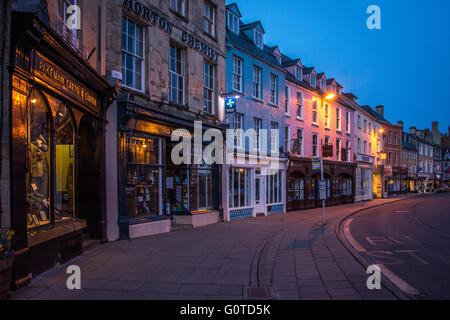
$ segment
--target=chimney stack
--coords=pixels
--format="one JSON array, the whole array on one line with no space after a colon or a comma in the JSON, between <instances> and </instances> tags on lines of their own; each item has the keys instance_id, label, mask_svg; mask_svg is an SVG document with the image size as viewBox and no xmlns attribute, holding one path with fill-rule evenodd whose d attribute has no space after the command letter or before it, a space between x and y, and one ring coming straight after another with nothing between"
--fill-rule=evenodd
<instances>
[{"instance_id":1,"label":"chimney stack","mask_svg":"<svg viewBox=\"0 0 450 320\"><path fill-rule=\"evenodd\" d=\"M416 127L410 127L409 131L411 135L416 135ZM450 127L449 130L450 132Z\"/></svg>"},{"instance_id":2,"label":"chimney stack","mask_svg":"<svg viewBox=\"0 0 450 320\"><path fill-rule=\"evenodd\" d=\"M439 131L439 122L437 121L433 122L432 123L432 132L434 132L435 133Z\"/></svg>"},{"instance_id":3,"label":"chimney stack","mask_svg":"<svg viewBox=\"0 0 450 320\"><path fill-rule=\"evenodd\" d=\"M403 127L404 125L403 121L398 121L398 126L399 126Z\"/></svg>"},{"instance_id":4,"label":"chimney stack","mask_svg":"<svg viewBox=\"0 0 450 320\"><path fill-rule=\"evenodd\" d=\"M380 106L376 106L376 112L383 117L384 117L384 106L382 105L378 105Z\"/></svg>"}]
</instances>

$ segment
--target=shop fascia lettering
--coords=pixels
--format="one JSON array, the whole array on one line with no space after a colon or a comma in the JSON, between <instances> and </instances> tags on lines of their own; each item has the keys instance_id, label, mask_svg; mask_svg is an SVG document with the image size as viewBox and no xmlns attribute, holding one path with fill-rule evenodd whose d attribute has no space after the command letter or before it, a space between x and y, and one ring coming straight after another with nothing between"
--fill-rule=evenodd
<instances>
[{"instance_id":1,"label":"shop fascia lettering","mask_svg":"<svg viewBox=\"0 0 450 320\"><path fill-rule=\"evenodd\" d=\"M153 25L157 25L163 30L169 34L171 34L173 29L173 24L166 19L160 16L148 7L144 5L137 1L129 0L123 0L122 5L133 11L138 15L142 17L148 21Z\"/></svg>"},{"instance_id":2,"label":"shop fascia lettering","mask_svg":"<svg viewBox=\"0 0 450 320\"><path fill-rule=\"evenodd\" d=\"M182 33L182 41L190 46L195 49L199 51L215 62L218 60L218 53L213 49L193 36L184 31Z\"/></svg>"}]
</instances>

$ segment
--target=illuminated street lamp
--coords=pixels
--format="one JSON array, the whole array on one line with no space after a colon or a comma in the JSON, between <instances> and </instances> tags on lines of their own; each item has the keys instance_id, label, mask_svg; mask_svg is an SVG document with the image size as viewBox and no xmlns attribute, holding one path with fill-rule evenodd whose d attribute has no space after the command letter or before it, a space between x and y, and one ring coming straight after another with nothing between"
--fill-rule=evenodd
<instances>
[{"instance_id":1,"label":"illuminated street lamp","mask_svg":"<svg viewBox=\"0 0 450 320\"><path fill-rule=\"evenodd\" d=\"M329 100L327 101L334 99L335 98L335 94L333 93L328 94L325 98L325 100Z\"/></svg>"}]
</instances>

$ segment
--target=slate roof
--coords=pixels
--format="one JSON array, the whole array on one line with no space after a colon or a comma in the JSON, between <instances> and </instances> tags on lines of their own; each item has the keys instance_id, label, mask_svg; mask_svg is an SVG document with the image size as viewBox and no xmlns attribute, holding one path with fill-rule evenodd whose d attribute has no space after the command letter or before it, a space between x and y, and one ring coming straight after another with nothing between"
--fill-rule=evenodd
<instances>
[{"instance_id":1,"label":"slate roof","mask_svg":"<svg viewBox=\"0 0 450 320\"><path fill-rule=\"evenodd\" d=\"M264 49L258 48L251 39L247 37L244 33L236 34L231 31L227 30L226 37L227 37L227 41L231 43L235 46L249 54L258 57L262 59L266 62L278 68L283 68L279 62L277 57L271 53L270 48L264 44Z\"/></svg>"}]
</instances>

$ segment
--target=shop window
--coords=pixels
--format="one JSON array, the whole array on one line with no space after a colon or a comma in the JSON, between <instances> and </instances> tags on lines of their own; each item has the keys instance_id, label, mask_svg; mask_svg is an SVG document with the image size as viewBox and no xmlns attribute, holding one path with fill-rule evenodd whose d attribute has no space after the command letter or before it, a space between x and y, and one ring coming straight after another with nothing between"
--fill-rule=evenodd
<instances>
[{"instance_id":1,"label":"shop window","mask_svg":"<svg viewBox=\"0 0 450 320\"><path fill-rule=\"evenodd\" d=\"M50 174L49 162L50 156L49 133L49 115L47 107L43 97L34 90L28 99L27 112L27 156L26 163L27 167L26 180L27 224L28 228L32 228L50 224L49 172Z\"/></svg>"},{"instance_id":2,"label":"shop window","mask_svg":"<svg viewBox=\"0 0 450 320\"><path fill-rule=\"evenodd\" d=\"M157 216L161 214L160 203L161 178L160 143L160 139L134 135L127 137L126 143L127 158L126 195L126 213L128 218L133 218L143 216Z\"/></svg>"},{"instance_id":3,"label":"shop window","mask_svg":"<svg viewBox=\"0 0 450 320\"><path fill-rule=\"evenodd\" d=\"M213 209L214 206L213 197L212 171L211 168L200 168L193 168L191 171L190 189L191 201L191 210L202 210Z\"/></svg>"},{"instance_id":4,"label":"shop window","mask_svg":"<svg viewBox=\"0 0 450 320\"><path fill-rule=\"evenodd\" d=\"M70 219L74 217L74 168L75 164L74 143L74 127L72 118L68 107L62 104L57 110L54 121L55 123L55 140L56 170L55 201L54 199L55 213L55 221Z\"/></svg>"},{"instance_id":5,"label":"shop window","mask_svg":"<svg viewBox=\"0 0 450 320\"><path fill-rule=\"evenodd\" d=\"M229 173L229 203L231 208L237 208L248 207L252 205L251 192L251 169L237 168L230 168Z\"/></svg>"},{"instance_id":6,"label":"shop window","mask_svg":"<svg viewBox=\"0 0 450 320\"><path fill-rule=\"evenodd\" d=\"M304 195L305 187L305 180L303 179L289 179L288 184L288 201L301 201L305 199Z\"/></svg>"},{"instance_id":7,"label":"shop window","mask_svg":"<svg viewBox=\"0 0 450 320\"><path fill-rule=\"evenodd\" d=\"M282 197L282 172L278 170L267 170L267 182L266 186L267 186L266 194L267 204L275 204L283 202Z\"/></svg>"}]
</instances>

